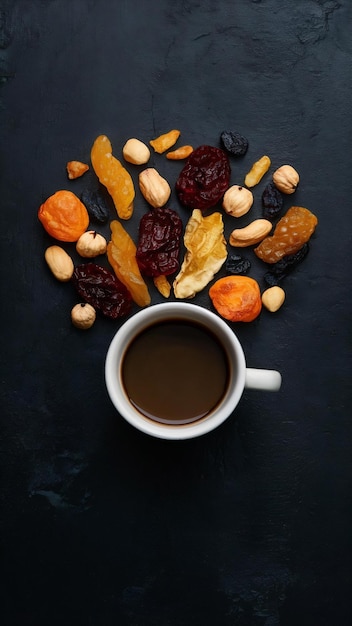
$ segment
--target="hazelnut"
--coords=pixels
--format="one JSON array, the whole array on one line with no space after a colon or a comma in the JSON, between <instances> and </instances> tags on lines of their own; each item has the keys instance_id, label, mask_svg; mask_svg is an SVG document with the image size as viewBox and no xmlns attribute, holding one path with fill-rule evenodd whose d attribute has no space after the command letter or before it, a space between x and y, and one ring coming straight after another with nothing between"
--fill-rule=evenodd
<instances>
[{"instance_id":1,"label":"hazelnut","mask_svg":"<svg viewBox=\"0 0 352 626\"><path fill-rule=\"evenodd\" d=\"M281 287L277 286L273 286L265 290L262 295L262 302L267 310L273 313L279 310L279 308L283 305L285 298L285 291Z\"/></svg>"},{"instance_id":2,"label":"hazelnut","mask_svg":"<svg viewBox=\"0 0 352 626\"><path fill-rule=\"evenodd\" d=\"M132 138L127 141L123 147L122 153L125 160L130 163L139 165L147 163L150 157L150 151L148 147L141 141L135 138Z\"/></svg>"},{"instance_id":3,"label":"hazelnut","mask_svg":"<svg viewBox=\"0 0 352 626\"><path fill-rule=\"evenodd\" d=\"M83 329L89 329L94 323L96 319L96 312L93 306L87 303L79 303L72 308L71 313L71 320L73 324L76 328Z\"/></svg>"},{"instance_id":4,"label":"hazelnut","mask_svg":"<svg viewBox=\"0 0 352 626\"><path fill-rule=\"evenodd\" d=\"M105 253L107 248L107 242L105 238L94 230L89 230L91 231L87 231L80 236L76 244L76 249L80 256L87 258L92 258Z\"/></svg>"}]
</instances>

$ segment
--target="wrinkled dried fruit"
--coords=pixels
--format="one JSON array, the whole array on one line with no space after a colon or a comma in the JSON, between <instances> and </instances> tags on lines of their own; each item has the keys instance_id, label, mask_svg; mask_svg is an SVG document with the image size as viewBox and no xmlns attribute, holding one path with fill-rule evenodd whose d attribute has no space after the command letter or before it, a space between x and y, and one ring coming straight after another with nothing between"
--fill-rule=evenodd
<instances>
[{"instance_id":1,"label":"wrinkled dried fruit","mask_svg":"<svg viewBox=\"0 0 352 626\"><path fill-rule=\"evenodd\" d=\"M165 297L165 298L169 298L169 297L171 293L171 285L168 280L166 276L162 275L161 275L154 277L153 280L155 286L161 295Z\"/></svg>"},{"instance_id":2,"label":"wrinkled dried fruit","mask_svg":"<svg viewBox=\"0 0 352 626\"><path fill-rule=\"evenodd\" d=\"M317 217L307 209L303 207L292 206L287 212L278 222L273 235L265 238L254 251L257 256L265 262L271 264L275 263L285 256L297 252L310 238L314 232L318 222Z\"/></svg>"},{"instance_id":3,"label":"wrinkled dried fruit","mask_svg":"<svg viewBox=\"0 0 352 626\"><path fill-rule=\"evenodd\" d=\"M263 177L265 173L269 170L271 163L270 158L266 155L262 157L252 165L252 167L245 177L245 185L248 187L253 187L258 184Z\"/></svg>"},{"instance_id":4,"label":"wrinkled dried fruit","mask_svg":"<svg viewBox=\"0 0 352 626\"><path fill-rule=\"evenodd\" d=\"M135 193L133 181L130 175L117 158L112 155L112 146L110 140L105 135L101 135L96 138L91 151L91 159L94 170L100 182L106 187L114 202L115 208L120 219L129 219L133 212L133 202L135 197Z\"/></svg>"},{"instance_id":5,"label":"wrinkled dried fruit","mask_svg":"<svg viewBox=\"0 0 352 626\"><path fill-rule=\"evenodd\" d=\"M166 158L170 160L181 160L187 158L193 151L193 147L189 145L184 145L173 151L166 154Z\"/></svg>"},{"instance_id":6,"label":"wrinkled dried fruit","mask_svg":"<svg viewBox=\"0 0 352 626\"><path fill-rule=\"evenodd\" d=\"M253 204L254 199L252 192L248 189L242 186L237 185L233 185L228 188L224 195L222 205L226 213L234 217L240 217L244 215L249 211Z\"/></svg>"},{"instance_id":7,"label":"wrinkled dried fruit","mask_svg":"<svg viewBox=\"0 0 352 626\"><path fill-rule=\"evenodd\" d=\"M247 274L247 273L251 267L251 262L247 259L239 255L232 255L227 258L226 262L225 267L227 273L236 275Z\"/></svg>"},{"instance_id":8,"label":"wrinkled dried fruit","mask_svg":"<svg viewBox=\"0 0 352 626\"><path fill-rule=\"evenodd\" d=\"M164 152L174 145L178 139L180 135L180 130L172 130L167 133L163 134L149 142L156 152L160 154Z\"/></svg>"},{"instance_id":9,"label":"wrinkled dried fruit","mask_svg":"<svg viewBox=\"0 0 352 626\"><path fill-rule=\"evenodd\" d=\"M285 256L275 263L270 266L270 271L266 272L264 276L264 280L268 285L273 286L278 285L289 273L293 271L298 264L302 262L308 253L309 249L309 244L305 243L296 253Z\"/></svg>"},{"instance_id":10,"label":"wrinkled dried fruit","mask_svg":"<svg viewBox=\"0 0 352 626\"><path fill-rule=\"evenodd\" d=\"M86 207L90 218L94 221L100 224L104 224L108 221L110 214L108 206L102 193L98 190L93 190L85 189L81 195L81 199L83 203Z\"/></svg>"},{"instance_id":11,"label":"wrinkled dried fruit","mask_svg":"<svg viewBox=\"0 0 352 626\"><path fill-rule=\"evenodd\" d=\"M265 219L272 219L276 217L281 211L283 207L283 197L282 195L273 182L269 182L265 188L262 195L262 214Z\"/></svg>"},{"instance_id":12,"label":"wrinkled dried fruit","mask_svg":"<svg viewBox=\"0 0 352 626\"><path fill-rule=\"evenodd\" d=\"M77 328L85 330L91 328L95 322L96 318L96 312L93 306L87 302L83 302L85 303L80 303L74 306L71 311L71 320L74 326Z\"/></svg>"},{"instance_id":13,"label":"wrinkled dried fruit","mask_svg":"<svg viewBox=\"0 0 352 626\"><path fill-rule=\"evenodd\" d=\"M127 315L131 309L132 300L131 295L128 290L111 271L94 263L87 263L76 266L72 278L72 282L81 298L87 302L93 307L101 312L104 316L114 319Z\"/></svg>"},{"instance_id":14,"label":"wrinkled dried fruit","mask_svg":"<svg viewBox=\"0 0 352 626\"><path fill-rule=\"evenodd\" d=\"M203 211L216 205L222 198L229 185L230 175L231 171L229 161L226 153L222 150L213 146L203 145L194 150L188 158L176 182L176 192L181 203L185 206L191 209L198 209Z\"/></svg>"},{"instance_id":15,"label":"wrinkled dried fruit","mask_svg":"<svg viewBox=\"0 0 352 626\"><path fill-rule=\"evenodd\" d=\"M82 176L85 172L89 170L89 165L79 161L68 161L66 167L69 180L70 179L75 179Z\"/></svg>"},{"instance_id":16,"label":"wrinkled dried fruit","mask_svg":"<svg viewBox=\"0 0 352 626\"><path fill-rule=\"evenodd\" d=\"M209 295L212 301L214 307L221 316L226 319L233 322L251 322L260 314L262 307L262 303L259 285L254 279L246 276L227 276L216 281L211 287L209 291Z\"/></svg>"},{"instance_id":17,"label":"wrinkled dried fruit","mask_svg":"<svg viewBox=\"0 0 352 626\"><path fill-rule=\"evenodd\" d=\"M176 298L193 298L195 294L203 289L220 269L225 261L227 256L226 241L223 234L224 226L221 213L215 212L208 217L204 217L199 209L195 209L192 214L186 226L184 238L184 244L187 249L179 274L177 275L173 284L174 292Z\"/></svg>"},{"instance_id":18,"label":"wrinkled dried fruit","mask_svg":"<svg viewBox=\"0 0 352 626\"><path fill-rule=\"evenodd\" d=\"M133 299L139 306L143 307L149 305L151 301L147 286L142 277L136 259L136 246L130 236L119 221L113 220L110 225L111 229L111 240L108 244L107 249L107 253L108 259L118 279L124 284L131 294Z\"/></svg>"},{"instance_id":19,"label":"wrinkled dried fruit","mask_svg":"<svg viewBox=\"0 0 352 626\"><path fill-rule=\"evenodd\" d=\"M271 312L275 312L279 310L283 304L285 300L285 292L281 287L277 286L272 286L264 291L262 294L262 302L266 309Z\"/></svg>"},{"instance_id":20,"label":"wrinkled dried fruit","mask_svg":"<svg viewBox=\"0 0 352 626\"><path fill-rule=\"evenodd\" d=\"M178 214L173 210L169 208L157 208L143 215L140 221L139 232L139 238L136 253L137 262L140 270L144 275L149 276L169 275L179 271L179 258L182 229L182 221Z\"/></svg>"},{"instance_id":21,"label":"wrinkled dried fruit","mask_svg":"<svg viewBox=\"0 0 352 626\"><path fill-rule=\"evenodd\" d=\"M223 145L226 150L230 153L235 156L243 156L247 152L248 148L248 140L238 132L228 131L223 131L220 137Z\"/></svg>"},{"instance_id":22,"label":"wrinkled dried fruit","mask_svg":"<svg viewBox=\"0 0 352 626\"><path fill-rule=\"evenodd\" d=\"M60 241L69 242L75 242L87 228L89 223L89 216L86 207L75 194L70 191L64 190L59 190L48 198L40 207L38 213L38 218L49 235Z\"/></svg>"}]
</instances>

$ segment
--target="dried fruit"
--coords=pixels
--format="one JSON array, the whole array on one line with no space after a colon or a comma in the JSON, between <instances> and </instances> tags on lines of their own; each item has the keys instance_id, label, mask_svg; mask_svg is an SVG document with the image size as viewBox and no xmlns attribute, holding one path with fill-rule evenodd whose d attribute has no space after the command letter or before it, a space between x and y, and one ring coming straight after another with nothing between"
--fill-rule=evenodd
<instances>
[{"instance_id":1,"label":"dried fruit","mask_svg":"<svg viewBox=\"0 0 352 626\"><path fill-rule=\"evenodd\" d=\"M226 213L234 217L240 217L244 215L249 211L253 204L254 199L252 192L248 189L242 186L234 185L229 187L225 193L223 199L223 207Z\"/></svg>"},{"instance_id":2,"label":"dried fruit","mask_svg":"<svg viewBox=\"0 0 352 626\"><path fill-rule=\"evenodd\" d=\"M72 278L72 282L81 298L90 304L96 309L100 310L104 316L114 319L127 315L131 311L132 300L131 295L128 290L111 271L92 262L76 266Z\"/></svg>"},{"instance_id":3,"label":"dried fruit","mask_svg":"<svg viewBox=\"0 0 352 626\"><path fill-rule=\"evenodd\" d=\"M247 273L251 267L251 262L247 259L239 255L232 255L227 258L225 266L226 272L230 274L240 275L241 274L247 274Z\"/></svg>"},{"instance_id":4,"label":"dried fruit","mask_svg":"<svg viewBox=\"0 0 352 626\"><path fill-rule=\"evenodd\" d=\"M111 229L111 241L108 243L107 250L108 259L118 279L124 284L131 294L133 299L139 306L143 307L149 305L151 301L147 286L142 277L136 259L136 246L130 236L118 220L113 220L110 225Z\"/></svg>"},{"instance_id":5,"label":"dried fruit","mask_svg":"<svg viewBox=\"0 0 352 626\"><path fill-rule=\"evenodd\" d=\"M246 276L227 276L216 281L211 287L209 291L209 295L212 301L214 307L221 316L226 319L233 322L250 322L259 316L262 308L262 303L259 285L254 279Z\"/></svg>"},{"instance_id":6,"label":"dried fruit","mask_svg":"<svg viewBox=\"0 0 352 626\"><path fill-rule=\"evenodd\" d=\"M286 194L291 194L295 192L299 183L299 175L297 171L290 165L283 165L276 170L273 174L273 181L278 190Z\"/></svg>"},{"instance_id":7,"label":"dried fruit","mask_svg":"<svg viewBox=\"0 0 352 626\"><path fill-rule=\"evenodd\" d=\"M113 200L119 218L126 220L130 218L133 212L133 202L135 197L135 193L133 181L130 175L117 158L113 156L111 143L107 136L101 135L95 139L91 152L91 157L93 168L99 180L107 189Z\"/></svg>"},{"instance_id":8,"label":"dried fruit","mask_svg":"<svg viewBox=\"0 0 352 626\"><path fill-rule=\"evenodd\" d=\"M263 177L265 173L269 170L271 163L270 158L266 155L265 155L254 163L245 178L245 185L248 187L253 187L258 184Z\"/></svg>"},{"instance_id":9,"label":"dried fruit","mask_svg":"<svg viewBox=\"0 0 352 626\"><path fill-rule=\"evenodd\" d=\"M155 286L161 295L162 295L166 298L170 297L171 291L171 285L168 280L166 276L162 275L161 275L153 277L153 281Z\"/></svg>"},{"instance_id":10,"label":"dried fruit","mask_svg":"<svg viewBox=\"0 0 352 626\"><path fill-rule=\"evenodd\" d=\"M82 234L78 240L76 244L76 249L80 256L87 258L93 258L106 252L107 244L105 237L93 230L89 230Z\"/></svg>"},{"instance_id":11,"label":"dried fruit","mask_svg":"<svg viewBox=\"0 0 352 626\"><path fill-rule=\"evenodd\" d=\"M123 156L126 161L130 163L139 165L147 163L150 157L150 151L147 145L141 141L135 138L130 138L124 145L122 150Z\"/></svg>"},{"instance_id":12,"label":"dried fruit","mask_svg":"<svg viewBox=\"0 0 352 626\"><path fill-rule=\"evenodd\" d=\"M82 176L85 172L89 170L89 165L79 161L74 160L72 161L68 161L66 167L69 180L70 179L75 179Z\"/></svg>"},{"instance_id":13,"label":"dried fruit","mask_svg":"<svg viewBox=\"0 0 352 626\"><path fill-rule=\"evenodd\" d=\"M70 280L72 276L74 269L74 264L72 259L64 249L56 245L54 245L47 248L45 252L45 259L52 273L58 280L62 282L66 282Z\"/></svg>"},{"instance_id":14,"label":"dried fruit","mask_svg":"<svg viewBox=\"0 0 352 626\"><path fill-rule=\"evenodd\" d=\"M75 242L87 228L89 223L89 216L86 208L80 200L73 192L66 190L59 190L48 198L40 207L38 213L38 218L49 235L60 241L69 242Z\"/></svg>"},{"instance_id":15,"label":"dried fruit","mask_svg":"<svg viewBox=\"0 0 352 626\"><path fill-rule=\"evenodd\" d=\"M272 219L276 217L281 211L283 207L283 198L280 192L277 188L273 182L269 182L265 188L262 194L262 211L264 219Z\"/></svg>"},{"instance_id":16,"label":"dried fruit","mask_svg":"<svg viewBox=\"0 0 352 626\"><path fill-rule=\"evenodd\" d=\"M235 156L242 156L247 153L248 145L248 140L238 132L230 131L223 131L220 137L223 145L226 150L230 153Z\"/></svg>"},{"instance_id":17,"label":"dried fruit","mask_svg":"<svg viewBox=\"0 0 352 626\"><path fill-rule=\"evenodd\" d=\"M94 221L100 224L104 224L108 221L110 214L108 206L102 193L98 190L92 190L85 189L81 195L81 199L83 203L86 207L90 218Z\"/></svg>"},{"instance_id":18,"label":"dried fruit","mask_svg":"<svg viewBox=\"0 0 352 626\"><path fill-rule=\"evenodd\" d=\"M304 207L292 206L277 224L273 235L265 238L254 251L257 256L265 262L271 264L275 263L285 256L297 252L310 238L314 232L318 222L317 218L314 214Z\"/></svg>"},{"instance_id":19,"label":"dried fruit","mask_svg":"<svg viewBox=\"0 0 352 626\"><path fill-rule=\"evenodd\" d=\"M283 257L277 262L271 265L270 270L264 274L264 279L267 284L271 286L277 285L300 263L301 263L308 253L309 249L309 244L305 243L297 252Z\"/></svg>"},{"instance_id":20,"label":"dried fruit","mask_svg":"<svg viewBox=\"0 0 352 626\"><path fill-rule=\"evenodd\" d=\"M182 221L178 214L173 210L169 208L158 208L143 215L140 221L139 230L139 238L136 253L137 262L140 270L144 275L149 276L169 275L179 271L180 240L182 231Z\"/></svg>"},{"instance_id":21,"label":"dried fruit","mask_svg":"<svg viewBox=\"0 0 352 626\"><path fill-rule=\"evenodd\" d=\"M201 210L195 209L192 214L186 226L184 238L184 244L187 249L179 274L177 275L173 284L175 298L193 298L195 294L203 289L220 269L225 261L227 256L226 242L223 234L224 226L221 213L215 212L207 217L203 217Z\"/></svg>"},{"instance_id":22,"label":"dried fruit","mask_svg":"<svg viewBox=\"0 0 352 626\"><path fill-rule=\"evenodd\" d=\"M257 244L259 242L270 232L272 228L272 224L269 220L261 219L256 219L249 224L245 227L236 229L232 231L230 235L229 240L230 245L237 247L246 247Z\"/></svg>"},{"instance_id":23,"label":"dried fruit","mask_svg":"<svg viewBox=\"0 0 352 626\"><path fill-rule=\"evenodd\" d=\"M266 309L271 312L275 312L279 310L283 304L285 300L285 292L281 287L277 286L272 286L264 291L262 294L262 302Z\"/></svg>"},{"instance_id":24,"label":"dried fruit","mask_svg":"<svg viewBox=\"0 0 352 626\"><path fill-rule=\"evenodd\" d=\"M171 194L171 189L168 183L158 172L155 168L147 168L139 173L139 185L142 195L149 204L155 208L164 206L167 202Z\"/></svg>"},{"instance_id":25,"label":"dried fruit","mask_svg":"<svg viewBox=\"0 0 352 626\"><path fill-rule=\"evenodd\" d=\"M155 152L160 153L160 154L164 152L174 145L178 139L180 135L180 130L172 130L161 135L154 139L149 142L152 147L154 148Z\"/></svg>"},{"instance_id":26,"label":"dried fruit","mask_svg":"<svg viewBox=\"0 0 352 626\"><path fill-rule=\"evenodd\" d=\"M202 145L194 150L188 158L176 182L176 192L181 203L191 209L198 209L203 211L216 205L222 198L229 185L230 175L231 172L228 158L225 152L218 148L206 145Z\"/></svg>"},{"instance_id":27,"label":"dried fruit","mask_svg":"<svg viewBox=\"0 0 352 626\"><path fill-rule=\"evenodd\" d=\"M193 147L189 145L184 145L173 151L166 154L166 158L170 160L181 160L187 158L193 151Z\"/></svg>"},{"instance_id":28,"label":"dried fruit","mask_svg":"<svg viewBox=\"0 0 352 626\"><path fill-rule=\"evenodd\" d=\"M91 328L95 322L96 318L96 312L93 306L86 302L84 302L76 305L72 308L71 313L71 320L74 326L77 328L85 330Z\"/></svg>"}]
</instances>

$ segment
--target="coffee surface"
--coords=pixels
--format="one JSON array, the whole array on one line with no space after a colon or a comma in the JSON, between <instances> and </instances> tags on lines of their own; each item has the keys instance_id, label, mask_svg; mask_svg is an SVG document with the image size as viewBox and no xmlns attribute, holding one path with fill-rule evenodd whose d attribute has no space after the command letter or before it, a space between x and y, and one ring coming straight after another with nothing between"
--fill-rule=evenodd
<instances>
[{"instance_id":1,"label":"coffee surface","mask_svg":"<svg viewBox=\"0 0 352 626\"><path fill-rule=\"evenodd\" d=\"M202 325L182 320L171 320L152 325L140 333L127 348L122 365L122 376L125 389L131 403L145 416L156 421L168 424L185 424L201 419L217 406L224 395L228 385L229 373L228 359L225 350L215 335Z\"/></svg>"}]
</instances>

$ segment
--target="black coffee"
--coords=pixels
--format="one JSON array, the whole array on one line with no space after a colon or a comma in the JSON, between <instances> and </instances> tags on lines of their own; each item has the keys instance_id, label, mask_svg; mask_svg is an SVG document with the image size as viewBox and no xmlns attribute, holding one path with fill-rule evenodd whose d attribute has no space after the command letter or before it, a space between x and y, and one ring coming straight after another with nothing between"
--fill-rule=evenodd
<instances>
[{"instance_id":1,"label":"black coffee","mask_svg":"<svg viewBox=\"0 0 352 626\"><path fill-rule=\"evenodd\" d=\"M204 417L217 406L224 395L228 385L229 375L229 366L226 352L216 336L202 325L182 320L170 320L152 325L140 333L127 348L122 365L123 383L131 403L145 416L153 420L168 424L183 424L195 421Z\"/></svg>"}]
</instances>

